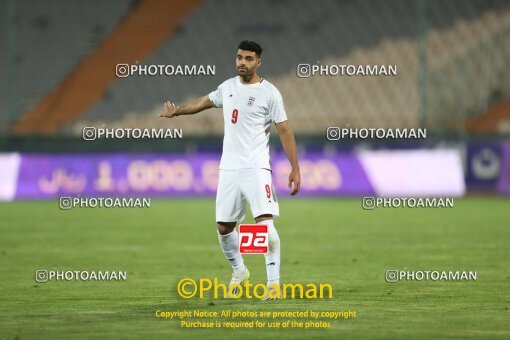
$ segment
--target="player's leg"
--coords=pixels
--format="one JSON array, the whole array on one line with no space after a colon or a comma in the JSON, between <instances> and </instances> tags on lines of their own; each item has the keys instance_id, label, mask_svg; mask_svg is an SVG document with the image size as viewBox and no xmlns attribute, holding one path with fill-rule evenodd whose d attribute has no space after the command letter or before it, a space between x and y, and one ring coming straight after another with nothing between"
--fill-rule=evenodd
<instances>
[{"instance_id":1,"label":"player's leg","mask_svg":"<svg viewBox=\"0 0 510 340\"><path fill-rule=\"evenodd\" d=\"M280 278L280 239L277 231L274 225L273 215L265 214L259 216L255 219L257 224L264 224L268 226L268 250L267 254L264 254L265 258L266 269L267 279L267 285L270 289L272 285L278 285Z\"/></svg>"},{"instance_id":2,"label":"player's leg","mask_svg":"<svg viewBox=\"0 0 510 340\"><path fill-rule=\"evenodd\" d=\"M219 242L222 250L226 258L230 263L234 271L238 271L245 268L244 263L242 256L239 251L238 242L239 244L239 238L237 230L235 229L236 225L236 222L229 222L217 221L217 230Z\"/></svg>"},{"instance_id":3,"label":"player's leg","mask_svg":"<svg viewBox=\"0 0 510 340\"><path fill-rule=\"evenodd\" d=\"M279 207L278 203L272 182L271 172L265 169L248 169L241 172L245 175L241 175L241 191L246 196L257 224L266 224L268 227L268 252L265 256L267 278L268 288L271 289L272 285L279 285L280 275L280 239L273 220L274 216L279 216Z\"/></svg>"},{"instance_id":4,"label":"player's leg","mask_svg":"<svg viewBox=\"0 0 510 340\"><path fill-rule=\"evenodd\" d=\"M249 272L244 264L242 256L239 250L239 235L235 228L238 221L243 221L245 213L245 203L239 188L238 175L236 171L228 171L220 170L218 188L216 200L216 215L218 239L222 250L225 256L230 263L233 269L232 279L229 286L233 288L232 293L236 295L238 291L236 284L241 284L249 279Z\"/></svg>"}]
</instances>

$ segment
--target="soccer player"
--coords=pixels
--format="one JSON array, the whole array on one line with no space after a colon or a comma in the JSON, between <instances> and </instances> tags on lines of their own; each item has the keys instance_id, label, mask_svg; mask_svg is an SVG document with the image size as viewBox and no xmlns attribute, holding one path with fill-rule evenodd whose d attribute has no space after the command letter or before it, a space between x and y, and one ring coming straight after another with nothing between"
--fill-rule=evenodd
<instances>
[{"instance_id":1,"label":"soccer player","mask_svg":"<svg viewBox=\"0 0 510 340\"><path fill-rule=\"evenodd\" d=\"M249 279L250 275L238 247L239 237L235 228L237 223L244 221L246 201L250 206L251 210L257 224L265 224L268 228L268 252L265 256L267 277L268 293L264 299L271 299L271 289L278 289L280 274L280 240L272 218L279 215L279 207L272 182L272 172L269 151L269 131L271 123L275 123L284 150L291 164L288 185L292 195L296 195L300 188L300 173L297 156L297 150L294 135L288 123L281 94L276 87L256 73L261 64L262 47L254 41L242 41L237 48L236 64L238 76L225 81L214 91L205 96L200 97L181 107L169 102L164 103L164 112L159 116L170 118L178 116L194 114L213 107L223 108L224 126L223 151L219 168L219 180L216 201L216 217L218 237L223 252L233 269L229 291L234 295L238 294L238 287Z\"/></svg>"}]
</instances>

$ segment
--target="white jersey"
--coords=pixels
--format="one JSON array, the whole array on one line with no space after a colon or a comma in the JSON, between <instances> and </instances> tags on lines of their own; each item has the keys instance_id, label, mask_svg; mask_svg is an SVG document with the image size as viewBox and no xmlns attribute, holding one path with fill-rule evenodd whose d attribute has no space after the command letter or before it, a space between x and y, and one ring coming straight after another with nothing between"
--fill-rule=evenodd
<instances>
[{"instance_id":1,"label":"white jersey","mask_svg":"<svg viewBox=\"0 0 510 340\"><path fill-rule=\"evenodd\" d=\"M263 78L256 84L242 84L239 76L224 81L215 91L209 93L209 98L216 108L223 107L224 123L224 130L223 151L220 166L221 170L235 170L253 168L264 168L271 169L269 150L269 130L272 122L279 123L287 120L281 94L276 87Z\"/></svg>"}]
</instances>

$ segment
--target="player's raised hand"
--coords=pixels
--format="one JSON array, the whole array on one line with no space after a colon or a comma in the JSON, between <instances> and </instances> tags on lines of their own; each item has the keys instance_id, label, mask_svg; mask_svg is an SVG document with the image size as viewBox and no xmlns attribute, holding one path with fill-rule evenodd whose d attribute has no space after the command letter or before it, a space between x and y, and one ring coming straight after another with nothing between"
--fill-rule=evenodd
<instances>
[{"instance_id":1,"label":"player's raised hand","mask_svg":"<svg viewBox=\"0 0 510 340\"><path fill-rule=\"evenodd\" d=\"M288 187L291 191L291 195L293 196L297 194L299 192L301 180L300 179L300 173L298 169L293 169L289 175L289 180Z\"/></svg>"},{"instance_id":2,"label":"player's raised hand","mask_svg":"<svg viewBox=\"0 0 510 340\"><path fill-rule=\"evenodd\" d=\"M176 115L176 113L179 108L180 107L174 104L176 103L170 103L172 102L168 101L164 104L164 112L160 114L160 117L171 118L175 117Z\"/></svg>"}]
</instances>

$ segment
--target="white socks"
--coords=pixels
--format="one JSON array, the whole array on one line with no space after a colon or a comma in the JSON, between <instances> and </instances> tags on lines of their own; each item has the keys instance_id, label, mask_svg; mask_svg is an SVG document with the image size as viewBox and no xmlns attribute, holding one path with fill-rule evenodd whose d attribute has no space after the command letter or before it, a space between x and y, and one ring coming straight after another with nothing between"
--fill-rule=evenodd
<instances>
[{"instance_id":1,"label":"white socks","mask_svg":"<svg viewBox=\"0 0 510 340\"><path fill-rule=\"evenodd\" d=\"M266 224L268 227L268 238L269 236L268 245L268 253L264 255L265 257L266 268L267 276L267 285L270 286L270 284L279 284L280 274L280 241L279 236L274 226L273 220L266 220L257 224Z\"/></svg>"},{"instance_id":2,"label":"white socks","mask_svg":"<svg viewBox=\"0 0 510 340\"><path fill-rule=\"evenodd\" d=\"M219 242L225 256L232 266L235 272L244 269L244 262L241 254L239 250L239 238L238 233L235 228L231 233L225 235L221 235L218 231L218 236Z\"/></svg>"}]
</instances>

